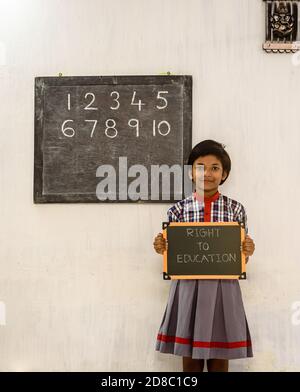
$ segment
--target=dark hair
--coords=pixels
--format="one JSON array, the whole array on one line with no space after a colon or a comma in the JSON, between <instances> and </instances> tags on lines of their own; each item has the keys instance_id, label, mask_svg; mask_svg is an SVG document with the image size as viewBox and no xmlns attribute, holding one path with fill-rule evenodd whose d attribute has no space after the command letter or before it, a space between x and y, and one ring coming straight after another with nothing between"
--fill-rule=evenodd
<instances>
[{"instance_id":1,"label":"dark hair","mask_svg":"<svg viewBox=\"0 0 300 392\"><path fill-rule=\"evenodd\" d=\"M192 165L197 158L206 156L207 155L213 155L217 157L221 161L222 165L224 171L226 171L227 175L225 179L221 181L220 186L224 183L228 177L231 169L231 161L229 156L225 149L226 146L213 140L204 140L196 145L192 150L189 156L188 161L188 165Z\"/></svg>"}]
</instances>

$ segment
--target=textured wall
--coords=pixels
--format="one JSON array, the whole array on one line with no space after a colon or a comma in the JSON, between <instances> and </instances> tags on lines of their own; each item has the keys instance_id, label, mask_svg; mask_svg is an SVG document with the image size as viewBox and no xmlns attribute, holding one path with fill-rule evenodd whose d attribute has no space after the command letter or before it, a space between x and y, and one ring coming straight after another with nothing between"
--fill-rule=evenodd
<instances>
[{"instance_id":1,"label":"textured wall","mask_svg":"<svg viewBox=\"0 0 300 392\"><path fill-rule=\"evenodd\" d=\"M299 125L300 67L292 64L292 54L265 54L261 48L264 37L264 8L262 0L98 0L0 0L0 218L0 297L2 313L0 327L0 370L160 371L181 370L181 357L155 352L155 340L168 297L169 283L161 280L161 257L152 250L153 237L161 228L161 221L166 219L167 204L97 205L34 205L32 201L33 175L34 76L69 75L156 74L169 71L175 74L192 74L194 82L193 109L193 144L209 137L225 143L234 167L228 180L219 191L243 203L248 214L249 234L255 239L256 251L248 265L248 280L241 283L246 311L254 345L254 359L232 360L231 370L254 371L300 370L300 327L296 313L292 324L293 303L300 300L298 251L300 138Z\"/></svg>"}]
</instances>

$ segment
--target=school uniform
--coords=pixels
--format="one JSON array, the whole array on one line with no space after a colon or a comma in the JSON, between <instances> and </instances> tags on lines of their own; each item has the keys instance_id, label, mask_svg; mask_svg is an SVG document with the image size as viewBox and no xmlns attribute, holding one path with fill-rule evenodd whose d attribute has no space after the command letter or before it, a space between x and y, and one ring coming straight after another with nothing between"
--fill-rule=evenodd
<instances>
[{"instance_id":1,"label":"school uniform","mask_svg":"<svg viewBox=\"0 0 300 392\"><path fill-rule=\"evenodd\" d=\"M233 359L249 357L253 357L251 338L244 309L241 292L238 280L219 279L219 280L184 279L182 280L172 280L168 300L156 341L156 350L162 353L167 353L199 359ZM236 221L244 224L245 229L248 234L246 211L242 204L217 192L215 195L201 199L198 194L194 193L190 196L174 204L168 211L169 221L182 222L221 222Z\"/></svg>"}]
</instances>

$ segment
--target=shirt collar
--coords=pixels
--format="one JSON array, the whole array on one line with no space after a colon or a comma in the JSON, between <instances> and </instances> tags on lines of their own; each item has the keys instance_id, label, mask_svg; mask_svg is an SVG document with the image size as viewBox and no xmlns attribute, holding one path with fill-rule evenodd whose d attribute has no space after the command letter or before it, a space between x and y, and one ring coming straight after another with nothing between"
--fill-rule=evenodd
<instances>
[{"instance_id":1,"label":"shirt collar","mask_svg":"<svg viewBox=\"0 0 300 392\"><path fill-rule=\"evenodd\" d=\"M215 201L219 198L220 194L218 191L213 195L209 197L205 196L204 197L204 201L205 203L210 202L210 203ZM194 192L193 195L194 198L201 202L203 202L203 198L201 198L201 196L196 192Z\"/></svg>"}]
</instances>

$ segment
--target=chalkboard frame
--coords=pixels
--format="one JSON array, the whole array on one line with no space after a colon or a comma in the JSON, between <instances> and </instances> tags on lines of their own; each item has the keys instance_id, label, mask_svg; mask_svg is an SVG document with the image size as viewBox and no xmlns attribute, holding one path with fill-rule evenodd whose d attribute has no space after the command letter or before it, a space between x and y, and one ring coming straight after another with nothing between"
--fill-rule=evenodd
<instances>
[{"instance_id":1,"label":"chalkboard frame","mask_svg":"<svg viewBox=\"0 0 300 392\"><path fill-rule=\"evenodd\" d=\"M241 246L240 244L241 258L241 267L240 274L236 275L176 275L172 275L168 274L168 252L167 250L163 252L163 280L192 279L237 279L246 280L246 257L242 250L242 244L244 240L246 235L244 225L238 222L163 222L162 225L163 230L162 233L164 239L168 241L167 231L167 227L185 226L208 227L222 226L233 227L240 226L241 231L240 232Z\"/></svg>"},{"instance_id":2,"label":"chalkboard frame","mask_svg":"<svg viewBox=\"0 0 300 392\"><path fill-rule=\"evenodd\" d=\"M170 203L170 200L118 200L107 200L101 201L96 196L96 192L84 194L47 194L43 194L43 153L42 149L43 143L43 119L44 97L43 92L45 87L58 86L76 86L80 84L85 85L126 85L131 84L136 85L182 83L184 89L183 112L183 123L182 148L183 152L182 161L182 166L187 163L189 154L192 148L192 75L145 75L131 76L125 75L123 76L62 76L54 77L50 76L42 77L35 77L35 107L34 130L34 164L33 199L34 203L150 203ZM184 178L181 189L184 190Z\"/></svg>"}]
</instances>

